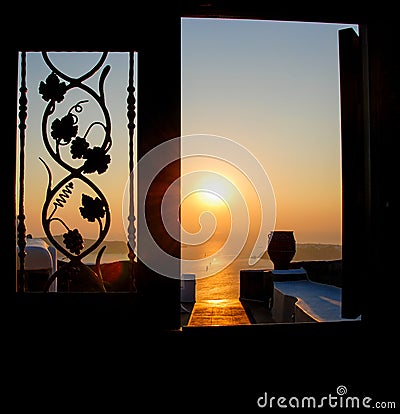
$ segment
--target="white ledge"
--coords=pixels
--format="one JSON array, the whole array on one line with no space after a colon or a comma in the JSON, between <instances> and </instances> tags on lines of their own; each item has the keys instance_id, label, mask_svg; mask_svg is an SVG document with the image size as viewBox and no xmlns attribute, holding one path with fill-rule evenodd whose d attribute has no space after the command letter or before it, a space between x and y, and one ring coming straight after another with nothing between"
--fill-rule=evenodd
<instances>
[{"instance_id":1,"label":"white ledge","mask_svg":"<svg viewBox=\"0 0 400 414\"><path fill-rule=\"evenodd\" d=\"M26 272L35 271L44 271L51 275L57 270L57 250L52 245L48 245L45 241L39 238L27 238L25 250L26 254L24 262L24 268ZM57 291L57 280L54 280L48 291ZM20 269L20 260L18 255L17 260L17 268ZM19 252L19 248L17 245L17 253Z\"/></svg>"},{"instance_id":2,"label":"white ledge","mask_svg":"<svg viewBox=\"0 0 400 414\"><path fill-rule=\"evenodd\" d=\"M346 318L341 318L341 299L342 289L336 286L324 284L307 280L299 280L295 281L290 281L274 282L274 304L272 309L274 319L278 322L287 322L291 321L298 322L315 322L338 321L351 320Z\"/></svg>"}]
</instances>

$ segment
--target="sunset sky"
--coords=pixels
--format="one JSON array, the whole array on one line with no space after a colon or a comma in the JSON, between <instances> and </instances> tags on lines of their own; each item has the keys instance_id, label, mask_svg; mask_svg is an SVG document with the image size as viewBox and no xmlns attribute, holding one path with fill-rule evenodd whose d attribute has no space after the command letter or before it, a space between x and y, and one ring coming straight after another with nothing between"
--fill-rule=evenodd
<instances>
[{"instance_id":1,"label":"sunset sky","mask_svg":"<svg viewBox=\"0 0 400 414\"><path fill-rule=\"evenodd\" d=\"M242 145L255 155L266 171L273 187L276 200L276 229L294 230L297 242L330 243L341 243L341 171L339 77L338 68L338 29L349 25L254 21L247 20L185 19L182 25L182 135L205 133L226 137Z\"/></svg>"},{"instance_id":2,"label":"sunset sky","mask_svg":"<svg viewBox=\"0 0 400 414\"><path fill-rule=\"evenodd\" d=\"M269 178L276 200L276 229L293 230L299 243L341 243L341 181L339 80L338 69L338 29L349 25L244 21L209 19L182 19L182 135L205 134L222 137L239 144L259 161ZM112 240L125 240L127 221L123 215L122 202L128 178L128 138L126 108L128 61L128 53L110 53L106 62L112 68L105 82L105 94L112 121L113 144L110 153L112 161L106 173L88 175L100 188L109 202L112 214L112 223L107 239ZM41 212L47 188L48 176L39 156L50 166L54 185L67 174L46 152L41 137L41 119L46 103L38 93L38 86L50 73L39 53L27 53L27 77L29 114L27 119L25 208L27 232L38 238L44 235L41 223ZM208 193L208 197L197 195L197 202L184 204L182 212L186 229L195 232L202 207L213 210L222 226L230 226L227 205ZM78 62L64 53L50 54L54 63L73 76L83 73L99 58L100 54L81 53ZM249 185L233 171L229 172L230 166L221 169L247 198L250 220L260 220L256 199L244 188ZM71 223L71 227L85 227L85 237L97 238L97 226L63 212ZM83 130L99 115L86 104L81 116ZM212 168L212 161L207 167L201 162L182 163L182 176L197 169ZM78 197L84 189L73 192L67 208L72 210L80 204ZM71 97L64 112L72 105L85 97L77 95ZM53 234L63 233L64 229L56 223ZM99 141L100 134L93 127L93 139ZM89 84L97 89L97 80ZM212 192L219 191L211 187Z\"/></svg>"}]
</instances>

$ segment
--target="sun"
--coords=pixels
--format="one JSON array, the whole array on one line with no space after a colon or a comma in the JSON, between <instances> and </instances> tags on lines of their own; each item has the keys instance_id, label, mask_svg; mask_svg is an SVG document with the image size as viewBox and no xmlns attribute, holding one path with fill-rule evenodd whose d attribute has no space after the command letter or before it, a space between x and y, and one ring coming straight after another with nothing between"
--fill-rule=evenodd
<instances>
[{"instance_id":1,"label":"sun","mask_svg":"<svg viewBox=\"0 0 400 414\"><path fill-rule=\"evenodd\" d=\"M199 201L204 205L208 207L221 207L225 205L224 200L219 196L215 193L211 191L203 190L204 191L200 191L196 192L196 196Z\"/></svg>"}]
</instances>

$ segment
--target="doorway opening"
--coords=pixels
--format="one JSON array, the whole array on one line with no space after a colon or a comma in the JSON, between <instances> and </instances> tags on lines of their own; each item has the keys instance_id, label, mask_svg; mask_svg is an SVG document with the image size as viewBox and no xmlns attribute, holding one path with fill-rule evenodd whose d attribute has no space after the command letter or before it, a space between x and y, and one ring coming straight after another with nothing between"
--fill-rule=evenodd
<instances>
[{"instance_id":1,"label":"doorway opening","mask_svg":"<svg viewBox=\"0 0 400 414\"><path fill-rule=\"evenodd\" d=\"M182 45L181 63L182 77L182 154L181 165L182 187L181 221L182 225L182 272L195 278L195 301L238 299L240 295L240 271L274 269L267 251L269 232L273 230L293 230L296 242L296 252L290 264L291 268L305 268L310 279L322 283L341 287L342 229L341 142L338 33L340 29L351 28L357 33L359 25L203 18L182 18L181 23ZM260 163L264 185L254 181L254 163ZM233 252L224 249L230 236L235 240ZM244 207L238 208L239 199L232 194L236 191ZM203 144L193 144L195 136Z\"/></svg>"}]
</instances>

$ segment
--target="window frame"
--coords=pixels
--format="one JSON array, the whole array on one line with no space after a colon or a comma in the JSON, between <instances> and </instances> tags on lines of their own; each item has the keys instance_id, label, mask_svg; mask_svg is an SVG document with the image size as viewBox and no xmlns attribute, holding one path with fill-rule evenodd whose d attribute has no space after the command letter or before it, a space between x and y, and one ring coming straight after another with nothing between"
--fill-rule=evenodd
<instances>
[{"instance_id":1,"label":"window frame","mask_svg":"<svg viewBox=\"0 0 400 414\"><path fill-rule=\"evenodd\" d=\"M368 93L364 98L363 108L369 114L364 121L367 126L363 137L365 156L370 169L363 172L366 198L363 214L366 218L363 225L369 237L367 251L371 254L373 259L380 259L385 255L379 247L374 246L371 240L377 234L380 240L385 236L385 230L378 229L381 222L379 218L381 198L373 200L379 181L384 178L369 175L374 166L381 172L382 161L371 153L371 135L376 135L373 145L378 145L379 132L377 124L384 118L383 109L378 108L378 104L371 104L369 100L371 84L373 97L379 96L379 70L377 61L380 55L376 44L374 44L373 57L369 56L368 40L369 28L373 26L375 39L380 39L378 32L379 22L376 26L367 13L352 13L339 8L335 13L324 13L298 6L289 12L278 6L273 10L256 2L240 1L227 6L222 2L212 3L205 5L195 1L185 1L181 7L173 8L167 12L160 9L160 15L153 19L151 26L142 33L134 25L144 16L139 13L130 26L122 27L122 32L118 38L111 41L102 34L97 39L75 40L53 36L44 47L48 50L99 50L99 44L103 45L100 49L112 51L124 51L132 49L150 54L151 47L162 48L166 43L170 46L179 41L176 28L180 26L180 19L187 17L205 17L255 19L318 22L324 23L337 22L355 24L359 25L364 49L363 66L376 71L371 77L367 74L363 81L364 88ZM6 291L12 294L18 319L21 323L32 308L32 300L40 305L40 299L29 295L15 295L16 271L16 249L15 221L17 214L15 199L16 179L15 146L11 145L8 163L2 166L2 175L4 179L4 196L13 202L6 205L6 209L3 216L4 242L4 253L7 259L5 264L7 277L4 283ZM9 136L15 136L15 109L18 105L15 85L19 84L16 65L19 50L39 51L43 49L44 30L32 24L27 23L19 26L23 41L12 47L8 55L14 63L7 67L9 79L15 79L11 83L10 101L15 104L10 106L10 121ZM175 135L179 128L177 120L180 119L180 89L175 82L175 88L169 83L166 90L157 91L164 96L174 92L174 107L169 114L173 114L175 121L174 132L169 135ZM93 298L79 296L77 303L84 303L81 310L90 308L96 315L104 304L91 302ZM151 29L160 28L160 32L166 35L164 41L154 44L151 40ZM365 275L369 284L378 266L374 265ZM121 298L111 299L115 306L115 312L121 308ZM145 39L142 44L134 45L135 35ZM38 314L42 314L49 304L45 304L38 309ZM370 307L366 306L362 312L371 317ZM157 76L157 71L154 67L149 69L152 75ZM171 68L162 74L168 80L168 73L172 73ZM177 64L174 73L175 79L180 70ZM172 28L174 35L170 37L167 30ZM173 306L179 307L175 296L173 302ZM375 126L370 124L371 117L375 122ZM132 300L128 300L126 306L130 306ZM176 64L178 54L174 57ZM140 97L140 80L138 87ZM173 317L175 325L176 312ZM79 312L75 314L78 319Z\"/></svg>"}]
</instances>

